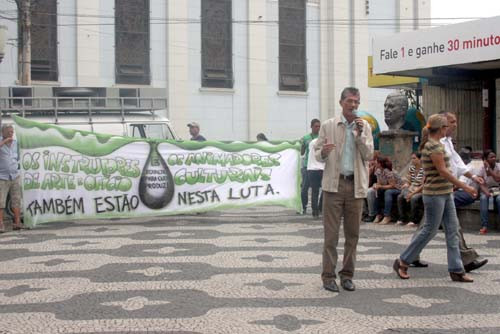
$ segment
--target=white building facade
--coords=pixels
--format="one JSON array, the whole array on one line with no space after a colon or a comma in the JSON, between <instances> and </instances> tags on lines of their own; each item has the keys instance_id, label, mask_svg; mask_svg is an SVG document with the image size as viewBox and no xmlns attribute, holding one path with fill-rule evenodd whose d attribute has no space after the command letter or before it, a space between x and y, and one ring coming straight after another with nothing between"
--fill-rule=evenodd
<instances>
[{"instance_id":1,"label":"white building facade","mask_svg":"<svg viewBox=\"0 0 500 334\"><path fill-rule=\"evenodd\" d=\"M272 0L218 0L231 2L230 65L231 87L210 87L202 83L205 72L202 62L202 16L203 0L176 1L149 0L149 76L146 83L119 83L117 79L116 30L115 1L76 0L57 2L57 80L32 82L33 87L71 87L140 88L143 94L152 94L147 89L164 90L168 100L168 115L181 138L189 139L187 123L195 121L201 125L201 132L207 139L222 140L255 140L256 134L262 132L271 140L296 139L308 132L310 120L314 118L325 120L338 112L340 91L347 86L357 86L361 91L361 109L372 113L383 127L383 103L388 90L367 88L368 71L367 58L371 53L369 41L374 34L389 34L404 30L420 28L430 16L430 0L305 0L305 89L280 89L283 78L280 68L280 5L284 1ZM8 26L8 43L3 61L0 65L0 87L12 87L18 84L17 22L3 19L0 24ZM17 9L10 1L0 0L5 13L13 15Z\"/></svg>"}]
</instances>

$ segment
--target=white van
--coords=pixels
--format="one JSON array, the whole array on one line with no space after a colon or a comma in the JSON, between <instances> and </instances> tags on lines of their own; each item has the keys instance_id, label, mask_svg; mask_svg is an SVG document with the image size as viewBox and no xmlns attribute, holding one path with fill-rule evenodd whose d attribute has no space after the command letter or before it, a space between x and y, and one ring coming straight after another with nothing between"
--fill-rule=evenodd
<instances>
[{"instance_id":1,"label":"white van","mask_svg":"<svg viewBox=\"0 0 500 334\"><path fill-rule=\"evenodd\" d=\"M43 123L57 125L62 127L99 133L133 137L164 139L179 139L175 133L168 119L162 115L167 115L165 108L168 102L163 98L121 98L73 96L43 97L0 97L1 123L6 124L13 123L10 115L14 114L32 120ZM94 91L90 89L78 88L74 89L66 89L63 93L88 93Z\"/></svg>"},{"instance_id":2,"label":"white van","mask_svg":"<svg viewBox=\"0 0 500 334\"><path fill-rule=\"evenodd\" d=\"M17 113L15 114L37 122L56 125L66 128L120 136L144 138L169 139L179 140L179 138L174 131L169 120L166 118L150 112L125 112L122 117L120 113L107 112L97 113L93 112L91 116L80 113L59 113L56 118L54 114L42 113ZM2 115L2 124L11 124L13 121L9 114Z\"/></svg>"},{"instance_id":3,"label":"white van","mask_svg":"<svg viewBox=\"0 0 500 334\"><path fill-rule=\"evenodd\" d=\"M160 98L139 100L131 98L131 102L137 102L135 107L127 99L91 98L34 98L0 97L0 108L1 124L13 124L12 114L42 123L56 125L66 128L120 136L144 138L167 139L179 140L169 120L161 115L166 114L165 110L152 109ZM10 200L8 197L5 211L9 217L13 216L10 204ZM166 101L160 104L166 105Z\"/></svg>"}]
</instances>

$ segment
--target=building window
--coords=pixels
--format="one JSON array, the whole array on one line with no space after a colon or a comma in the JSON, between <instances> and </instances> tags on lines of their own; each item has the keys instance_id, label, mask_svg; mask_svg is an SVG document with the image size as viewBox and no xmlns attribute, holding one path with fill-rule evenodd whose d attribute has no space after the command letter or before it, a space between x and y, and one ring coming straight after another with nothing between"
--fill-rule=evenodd
<instances>
[{"instance_id":1,"label":"building window","mask_svg":"<svg viewBox=\"0 0 500 334\"><path fill-rule=\"evenodd\" d=\"M31 76L32 80L49 81L58 81L57 35L57 0L41 0L31 2Z\"/></svg>"},{"instance_id":2,"label":"building window","mask_svg":"<svg viewBox=\"0 0 500 334\"><path fill-rule=\"evenodd\" d=\"M116 83L127 84L150 84L150 23L149 0L115 0L115 53L116 75Z\"/></svg>"},{"instance_id":3,"label":"building window","mask_svg":"<svg viewBox=\"0 0 500 334\"><path fill-rule=\"evenodd\" d=\"M233 88L232 53L232 5L231 0L202 0L202 13L201 17L202 25L201 31L202 37L202 87Z\"/></svg>"},{"instance_id":4,"label":"building window","mask_svg":"<svg viewBox=\"0 0 500 334\"><path fill-rule=\"evenodd\" d=\"M306 55L306 0L279 0L279 64L280 90L299 91L307 91Z\"/></svg>"}]
</instances>

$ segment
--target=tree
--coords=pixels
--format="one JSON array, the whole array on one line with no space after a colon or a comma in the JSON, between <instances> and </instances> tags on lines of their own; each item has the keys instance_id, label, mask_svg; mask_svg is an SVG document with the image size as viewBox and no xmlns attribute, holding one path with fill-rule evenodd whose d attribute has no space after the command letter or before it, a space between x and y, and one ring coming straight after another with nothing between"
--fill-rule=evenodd
<instances>
[{"instance_id":1,"label":"tree","mask_svg":"<svg viewBox=\"0 0 500 334\"><path fill-rule=\"evenodd\" d=\"M419 98L417 90L418 89L401 88L400 91L403 94L407 96L409 103L409 107L413 107L414 108L423 114L423 110L422 106L419 102Z\"/></svg>"},{"instance_id":2,"label":"tree","mask_svg":"<svg viewBox=\"0 0 500 334\"><path fill-rule=\"evenodd\" d=\"M31 0L14 0L17 6L19 15L18 23L19 31L20 29L18 44L18 77L20 84L24 86L31 85Z\"/></svg>"}]
</instances>

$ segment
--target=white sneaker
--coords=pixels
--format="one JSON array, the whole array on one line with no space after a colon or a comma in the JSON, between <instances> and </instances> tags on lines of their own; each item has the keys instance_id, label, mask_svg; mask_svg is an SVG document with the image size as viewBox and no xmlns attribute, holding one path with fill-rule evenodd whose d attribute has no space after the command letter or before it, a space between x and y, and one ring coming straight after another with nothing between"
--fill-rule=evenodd
<instances>
[{"instance_id":1,"label":"white sneaker","mask_svg":"<svg viewBox=\"0 0 500 334\"><path fill-rule=\"evenodd\" d=\"M414 227L419 226L417 224L413 222L410 222L406 225L410 227Z\"/></svg>"},{"instance_id":2,"label":"white sneaker","mask_svg":"<svg viewBox=\"0 0 500 334\"><path fill-rule=\"evenodd\" d=\"M396 224L397 225L404 225L404 222L399 220L398 220Z\"/></svg>"},{"instance_id":3,"label":"white sneaker","mask_svg":"<svg viewBox=\"0 0 500 334\"><path fill-rule=\"evenodd\" d=\"M382 221L378 224L383 225L390 224L391 222L391 217L389 216L385 216L387 217L384 217Z\"/></svg>"}]
</instances>

